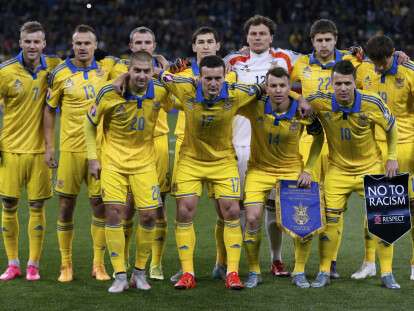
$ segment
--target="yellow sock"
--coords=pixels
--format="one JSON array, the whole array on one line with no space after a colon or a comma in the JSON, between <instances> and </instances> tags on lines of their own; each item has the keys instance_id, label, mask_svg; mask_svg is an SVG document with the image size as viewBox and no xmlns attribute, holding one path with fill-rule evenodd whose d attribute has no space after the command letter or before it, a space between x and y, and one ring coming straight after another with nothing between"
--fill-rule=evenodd
<instances>
[{"instance_id":1,"label":"yellow sock","mask_svg":"<svg viewBox=\"0 0 414 311\"><path fill-rule=\"evenodd\" d=\"M342 236L344 221L344 217L340 217L339 221L338 222L338 229L340 232L339 236L338 237L337 248L336 246L335 252L333 257L333 261L336 261L340 246L341 246Z\"/></svg>"},{"instance_id":2,"label":"yellow sock","mask_svg":"<svg viewBox=\"0 0 414 311\"><path fill-rule=\"evenodd\" d=\"M9 261L14 260L18 260L18 247L19 231L19 227L17 211L17 206L9 209L4 208L3 204L2 217L2 230L4 243L7 256Z\"/></svg>"},{"instance_id":3,"label":"yellow sock","mask_svg":"<svg viewBox=\"0 0 414 311\"><path fill-rule=\"evenodd\" d=\"M151 257L151 266L160 266L165 247L167 230L167 224L166 220L157 220L155 226L154 240L152 244Z\"/></svg>"},{"instance_id":4,"label":"yellow sock","mask_svg":"<svg viewBox=\"0 0 414 311\"><path fill-rule=\"evenodd\" d=\"M92 216L91 230L91 234L93 242L93 265L104 265L104 258L106 246L105 229L105 218L98 218L94 216Z\"/></svg>"},{"instance_id":5,"label":"yellow sock","mask_svg":"<svg viewBox=\"0 0 414 311\"><path fill-rule=\"evenodd\" d=\"M74 233L74 228L73 221L67 222L63 222L58 220L57 225L57 232L60 252L61 254L61 262L62 266L73 263L72 262L72 244Z\"/></svg>"},{"instance_id":6,"label":"yellow sock","mask_svg":"<svg viewBox=\"0 0 414 311\"><path fill-rule=\"evenodd\" d=\"M227 257L227 272L229 273L234 272L238 272L241 250L241 246L243 238L239 219L236 220L224 221L224 230L223 234L225 247L226 247Z\"/></svg>"},{"instance_id":7,"label":"yellow sock","mask_svg":"<svg viewBox=\"0 0 414 311\"><path fill-rule=\"evenodd\" d=\"M33 262L38 263L40 259L42 250L45 233L46 227L45 211L44 207L29 207L29 221L28 225L29 247L29 261Z\"/></svg>"},{"instance_id":8,"label":"yellow sock","mask_svg":"<svg viewBox=\"0 0 414 311\"><path fill-rule=\"evenodd\" d=\"M262 237L261 227L253 229L246 228L244 239L244 245L246 252L248 262L249 272L254 272L260 275L259 251L260 251L261 235Z\"/></svg>"},{"instance_id":9,"label":"yellow sock","mask_svg":"<svg viewBox=\"0 0 414 311\"><path fill-rule=\"evenodd\" d=\"M142 270L146 269L146 264L151 253L152 247L154 241L155 227L145 227L139 224L137 228L136 235L136 250L135 267Z\"/></svg>"},{"instance_id":10,"label":"yellow sock","mask_svg":"<svg viewBox=\"0 0 414 311\"><path fill-rule=\"evenodd\" d=\"M216 222L215 229L216 250L216 264L218 264L224 266L226 265L227 258L226 251L223 234L224 232L224 220L219 218L218 218Z\"/></svg>"},{"instance_id":11,"label":"yellow sock","mask_svg":"<svg viewBox=\"0 0 414 311\"><path fill-rule=\"evenodd\" d=\"M194 274L194 270L193 257L196 240L196 238L193 224L192 222L188 223L184 223L176 222L175 234L176 238L177 247L183 273L187 272Z\"/></svg>"},{"instance_id":12,"label":"yellow sock","mask_svg":"<svg viewBox=\"0 0 414 311\"><path fill-rule=\"evenodd\" d=\"M364 261L373 263L375 262L375 258L376 248L377 242L373 236L369 233L367 225L367 221L365 219L364 226L364 240L365 252Z\"/></svg>"},{"instance_id":13,"label":"yellow sock","mask_svg":"<svg viewBox=\"0 0 414 311\"><path fill-rule=\"evenodd\" d=\"M124 234L125 240L125 247L124 256L126 263L129 263L130 243L133 232L133 219L128 219L130 220L124 220L122 221Z\"/></svg>"},{"instance_id":14,"label":"yellow sock","mask_svg":"<svg viewBox=\"0 0 414 311\"><path fill-rule=\"evenodd\" d=\"M122 224L114 225L108 225L108 223L105 227L105 233L106 241L108 249L110 256L111 263L113 267L115 273L126 272L124 257L125 239Z\"/></svg>"},{"instance_id":15,"label":"yellow sock","mask_svg":"<svg viewBox=\"0 0 414 311\"><path fill-rule=\"evenodd\" d=\"M309 257L311 251L312 243L312 237L311 237L304 240L299 238L294 238L295 256L295 264L293 272L293 274L304 273L305 271L305 266Z\"/></svg>"},{"instance_id":16,"label":"yellow sock","mask_svg":"<svg viewBox=\"0 0 414 311\"><path fill-rule=\"evenodd\" d=\"M392 272L393 251L393 245L385 242L375 237L376 246L377 246L379 262L380 262L381 275Z\"/></svg>"},{"instance_id":17,"label":"yellow sock","mask_svg":"<svg viewBox=\"0 0 414 311\"><path fill-rule=\"evenodd\" d=\"M337 248L338 238L341 233L338 229L340 219L339 218L343 217L342 212L333 212L331 211L326 213L327 221L325 231L320 234L319 242L320 262L320 271L328 273L330 272L331 262Z\"/></svg>"}]
</instances>

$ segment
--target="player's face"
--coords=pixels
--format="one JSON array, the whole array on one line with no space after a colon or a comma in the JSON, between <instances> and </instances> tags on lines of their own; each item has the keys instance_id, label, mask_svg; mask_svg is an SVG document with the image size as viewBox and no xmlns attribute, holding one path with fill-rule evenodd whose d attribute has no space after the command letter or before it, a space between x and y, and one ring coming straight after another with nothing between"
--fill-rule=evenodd
<instances>
[{"instance_id":1,"label":"player's face","mask_svg":"<svg viewBox=\"0 0 414 311\"><path fill-rule=\"evenodd\" d=\"M91 32L78 32L73 35L72 43L75 59L82 62L87 62L92 60L94 56L94 53L97 48L97 41L95 35Z\"/></svg>"},{"instance_id":2,"label":"player's face","mask_svg":"<svg viewBox=\"0 0 414 311\"><path fill-rule=\"evenodd\" d=\"M322 59L327 59L331 58L334 54L335 47L336 45L337 39L335 35L331 33L318 33L313 37L312 42L313 46L316 53L316 56Z\"/></svg>"},{"instance_id":3,"label":"player's face","mask_svg":"<svg viewBox=\"0 0 414 311\"><path fill-rule=\"evenodd\" d=\"M145 51L151 54L152 55L155 49L156 45L156 44L152 35L153 34L151 34L147 32L143 33L138 33L138 32L134 34L132 39L129 45L131 51L134 52L141 51Z\"/></svg>"},{"instance_id":4,"label":"player's face","mask_svg":"<svg viewBox=\"0 0 414 311\"><path fill-rule=\"evenodd\" d=\"M273 40L272 36L269 29L266 25L262 24L258 25L251 25L248 32L246 40L251 51L255 52L256 53L261 53L269 49Z\"/></svg>"},{"instance_id":5,"label":"player's face","mask_svg":"<svg viewBox=\"0 0 414 311\"><path fill-rule=\"evenodd\" d=\"M138 90L142 90L147 88L149 82L152 78L153 74L153 67L152 62L146 61L139 61L137 60L132 63L131 64L129 70L130 79L130 83L131 83L133 88Z\"/></svg>"},{"instance_id":6,"label":"player's face","mask_svg":"<svg viewBox=\"0 0 414 311\"><path fill-rule=\"evenodd\" d=\"M216 67L212 68L204 67L201 68L201 72L200 79L204 96L208 98L214 98L218 96L221 90L224 79L225 74L224 72L224 68L220 66L221 67Z\"/></svg>"},{"instance_id":7,"label":"player's face","mask_svg":"<svg viewBox=\"0 0 414 311\"><path fill-rule=\"evenodd\" d=\"M201 61L202 58L206 56L212 55L216 55L217 52L220 48L220 43L216 42L215 38L213 33L208 33L204 34L201 34L196 37L195 43L192 44L192 48L194 53L196 53L197 60Z\"/></svg>"},{"instance_id":8,"label":"player's face","mask_svg":"<svg viewBox=\"0 0 414 311\"><path fill-rule=\"evenodd\" d=\"M270 99L273 104L281 104L287 101L288 99L290 88L290 84L288 79L286 76L280 77L276 77L272 75L269 74L267 78L265 86L267 95L268 95Z\"/></svg>"},{"instance_id":9,"label":"player's face","mask_svg":"<svg viewBox=\"0 0 414 311\"><path fill-rule=\"evenodd\" d=\"M373 62L375 66L375 70L379 73L384 73L392 67L393 59L393 57L391 56L389 57L385 57L385 58L381 60L371 61Z\"/></svg>"},{"instance_id":10,"label":"player's face","mask_svg":"<svg viewBox=\"0 0 414 311\"><path fill-rule=\"evenodd\" d=\"M332 82L335 95L336 99L340 102L345 103L350 103L353 101L355 88L356 88L354 78L352 74L348 75L344 75L336 72L334 72L332 78Z\"/></svg>"},{"instance_id":11,"label":"player's face","mask_svg":"<svg viewBox=\"0 0 414 311\"><path fill-rule=\"evenodd\" d=\"M19 42L21 48L23 52L24 59L30 62L39 59L46 45L45 37L44 32L38 31L32 33L22 32Z\"/></svg>"}]
</instances>

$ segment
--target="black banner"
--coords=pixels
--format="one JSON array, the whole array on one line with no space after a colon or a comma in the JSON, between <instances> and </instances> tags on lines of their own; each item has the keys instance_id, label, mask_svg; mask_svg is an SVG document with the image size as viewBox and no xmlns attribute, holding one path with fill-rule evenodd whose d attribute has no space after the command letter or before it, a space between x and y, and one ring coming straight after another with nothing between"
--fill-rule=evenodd
<instances>
[{"instance_id":1,"label":"black banner","mask_svg":"<svg viewBox=\"0 0 414 311\"><path fill-rule=\"evenodd\" d=\"M368 231L382 240L388 243L392 244L411 229L411 220L408 191L408 185L409 175L405 173L392 178L388 178L383 175L364 175L365 202L368 225Z\"/></svg>"}]
</instances>

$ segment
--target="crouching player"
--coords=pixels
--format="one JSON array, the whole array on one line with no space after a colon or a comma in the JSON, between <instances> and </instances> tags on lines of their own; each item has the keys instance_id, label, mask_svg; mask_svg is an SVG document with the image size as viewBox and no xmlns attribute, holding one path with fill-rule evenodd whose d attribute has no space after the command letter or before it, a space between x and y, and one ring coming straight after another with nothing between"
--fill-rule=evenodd
<instances>
[{"instance_id":1,"label":"crouching player","mask_svg":"<svg viewBox=\"0 0 414 311\"><path fill-rule=\"evenodd\" d=\"M269 70L266 75L265 85L267 96L263 96L256 105L249 105L242 108L239 112L250 120L252 127L251 153L247 173L244 204L246 211L247 228L244 237L244 244L246 249L249 268L249 273L245 286L249 288L256 287L261 281L259 261L259 253L261 238L261 224L263 209L267 195L275 185L278 180L298 180L298 186L305 187L310 185L312 168L317 159L323 144L323 133L321 125L317 119L310 118L300 119L297 115L298 102L289 97L290 88L289 75L282 67L276 67ZM293 281L298 287L309 287L304 272L305 262L309 254L311 246L311 238L303 242L299 237L295 242L295 267ZM302 157L299 151L299 142L306 125L309 134L314 135L311 152L304 170Z\"/></svg>"},{"instance_id":2,"label":"crouching player","mask_svg":"<svg viewBox=\"0 0 414 311\"><path fill-rule=\"evenodd\" d=\"M96 99L96 104L91 107L88 113L88 118L85 125L90 173L99 178L100 165L96 156L96 126L103 120L104 133L102 151L102 171L101 175L102 197L105 205L106 215L105 235L112 265L115 272L115 280L108 291L112 293L119 293L128 288L124 256L125 240L122 224L122 212L125 206L128 189L131 189L140 219L136 236L136 251L135 266L130 281L130 286L149 291L151 287L146 279L145 270L154 238L156 211L160 203L160 191L155 163L153 133L162 103L166 99L167 91L151 78L153 74L152 56L146 51L132 52L129 69L130 78L126 91L123 96L117 94L112 85L107 85L102 88Z\"/></svg>"}]
</instances>

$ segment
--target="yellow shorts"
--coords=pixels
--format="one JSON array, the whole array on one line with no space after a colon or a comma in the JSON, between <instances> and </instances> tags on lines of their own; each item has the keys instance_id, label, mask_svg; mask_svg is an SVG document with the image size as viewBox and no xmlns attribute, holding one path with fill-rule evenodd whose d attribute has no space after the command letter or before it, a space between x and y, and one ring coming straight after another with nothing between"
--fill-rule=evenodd
<instances>
[{"instance_id":1,"label":"yellow shorts","mask_svg":"<svg viewBox=\"0 0 414 311\"><path fill-rule=\"evenodd\" d=\"M87 152L69 152L61 151L59 159L59 164L57 172L57 179L55 189L59 194L70 196L77 196L79 193L82 181L85 181L88 187L88 193L89 197L100 197L100 181L96 179L89 174L88 167Z\"/></svg>"},{"instance_id":2,"label":"yellow shorts","mask_svg":"<svg viewBox=\"0 0 414 311\"><path fill-rule=\"evenodd\" d=\"M168 135L163 135L154 137L154 147L155 151L156 165L161 193L166 193L170 191L170 183L169 160L169 146Z\"/></svg>"},{"instance_id":3,"label":"yellow shorts","mask_svg":"<svg viewBox=\"0 0 414 311\"><path fill-rule=\"evenodd\" d=\"M202 186L204 182L212 184L212 190L216 199L222 198L225 199L240 199L240 182L236 160L216 161L211 162L199 161L186 157L184 158L180 158L177 165L177 170L175 182L173 186L174 194L177 198L196 195L201 197L202 191Z\"/></svg>"},{"instance_id":4,"label":"yellow shorts","mask_svg":"<svg viewBox=\"0 0 414 311\"><path fill-rule=\"evenodd\" d=\"M405 143L401 144L397 144L397 157L399 168L399 172L404 173L410 173L409 182L409 196L412 200L414 197L414 181L413 177L414 167L414 143ZM387 143L384 141L378 141L378 144L381 150L383 156L384 162L384 166L387 159Z\"/></svg>"},{"instance_id":5,"label":"yellow shorts","mask_svg":"<svg viewBox=\"0 0 414 311\"><path fill-rule=\"evenodd\" d=\"M320 182L323 182L328 166L328 143L324 142L320 155L317 161L316 161L312 171L312 176L313 180ZM299 151L303 158L304 164L305 162L305 165L309 155L312 142L307 139L301 139L299 147Z\"/></svg>"},{"instance_id":6,"label":"yellow shorts","mask_svg":"<svg viewBox=\"0 0 414 311\"><path fill-rule=\"evenodd\" d=\"M136 208L145 210L158 208L161 203L160 190L157 176L155 173L155 165L151 170L144 173L131 175L119 173L114 171L103 169L101 173L102 194L102 198L105 204L116 204L125 205L128 191L132 192Z\"/></svg>"},{"instance_id":7,"label":"yellow shorts","mask_svg":"<svg viewBox=\"0 0 414 311\"><path fill-rule=\"evenodd\" d=\"M273 174L266 172L262 170L252 168L247 171L246 181L245 188L245 193L244 206L255 205L263 205L266 201L268 195L272 188L274 188L278 180L297 180L299 175L301 171L301 167L297 171L289 174Z\"/></svg>"},{"instance_id":8,"label":"yellow shorts","mask_svg":"<svg viewBox=\"0 0 414 311\"><path fill-rule=\"evenodd\" d=\"M324 189L325 198L326 206L327 210L335 210L344 211L346 208L347 201L352 192L356 192L362 197L364 196L364 192L363 179L364 175L373 174L384 174L384 168L382 163L373 163L371 169L363 174L354 175L346 174L341 170L331 165L328 170L325 176Z\"/></svg>"},{"instance_id":9,"label":"yellow shorts","mask_svg":"<svg viewBox=\"0 0 414 311\"><path fill-rule=\"evenodd\" d=\"M52 176L51 171L44 162L44 154L21 154L2 152L2 159L0 165L0 195L4 197L15 198L20 198L20 195L22 187L26 186L29 201L33 201L46 199L52 196Z\"/></svg>"}]
</instances>

